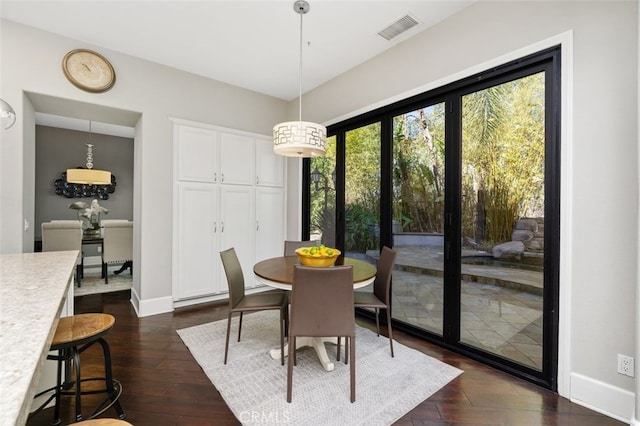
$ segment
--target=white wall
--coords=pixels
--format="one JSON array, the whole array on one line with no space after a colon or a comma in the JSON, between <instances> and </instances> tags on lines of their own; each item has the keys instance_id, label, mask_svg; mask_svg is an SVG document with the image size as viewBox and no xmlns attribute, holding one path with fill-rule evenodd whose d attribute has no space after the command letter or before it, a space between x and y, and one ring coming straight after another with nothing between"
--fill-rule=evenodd
<instances>
[{"instance_id":1,"label":"white wall","mask_svg":"<svg viewBox=\"0 0 640 426\"><path fill-rule=\"evenodd\" d=\"M634 356L635 350L635 295L637 284L638 240L638 99L638 2L629 0L593 2L480 2L305 95L305 115L309 120L330 123L430 88L436 87L555 43L563 42L562 175L560 357L559 392L575 401L624 420L631 419L634 402L634 379L616 373L617 353Z\"/></svg>"},{"instance_id":2,"label":"white wall","mask_svg":"<svg viewBox=\"0 0 640 426\"><path fill-rule=\"evenodd\" d=\"M267 135L271 134L273 124L287 119L286 103L280 100L79 42L3 20L0 29L1 56L0 96L18 112L16 125L0 134L0 253L13 253L32 250L33 232L23 232L24 217L33 224L33 183L35 132L34 109L23 93L27 92L141 113L142 117L136 125L135 148L134 214L136 242L134 260L139 266L134 269L134 301L139 313L145 315L171 309L172 185L172 127L168 117L177 117ZM65 53L80 46L99 51L111 61L117 73L117 82L113 89L103 94L86 93L72 86L65 78L61 69L61 61ZM85 111L79 106L76 117L85 118ZM11 189L24 187L24 192Z\"/></svg>"}]
</instances>

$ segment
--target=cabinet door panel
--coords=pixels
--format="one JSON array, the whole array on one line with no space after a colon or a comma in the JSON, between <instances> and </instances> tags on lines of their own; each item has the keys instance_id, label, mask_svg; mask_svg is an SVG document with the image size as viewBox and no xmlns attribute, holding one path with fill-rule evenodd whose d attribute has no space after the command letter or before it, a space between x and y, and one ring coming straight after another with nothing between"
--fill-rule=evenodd
<instances>
[{"instance_id":1,"label":"cabinet door panel","mask_svg":"<svg viewBox=\"0 0 640 426\"><path fill-rule=\"evenodd\" d=\"M279 188L257 188L256 191L256 262L269 258L280 256L283 254L284 246L285 225L284 206L284 190Z\"/></svg>"},{"instance_id":2,"label":"cabinet door panel","mask_svg":"<svg viewBox=\"0 0 640 426\"><path fill-rule=\"evenodd\" d=\"M178 158L178 179L185 181L216 182L218 169L217 162L217 154L218 132L213 130L199 128L180 125L176 126L177 140L176 154Z\"/></svg>"},{"instance_id":3,"label":"cabinet door panel","mask_svg":"<svg viewBox=\"0 0 640 426\"><path fill-rule=\"evenodd\" d=\"M253 248L254 242L255 226L253 196L253 188L241 186L223 186L220 191L221 195L220 238L220 250L225 250L229 248L235 248L236 253L241 264L245 280L245 285L249 288L254 281L253 276L254 252Z\"/></svg>"},{"instance_id":4,"label":"cabinet door panel","mask_svg":"<svg viewBox=\"0 0 640 426\"><path fill-rule=\"evenodd\" d=\"M219 267L219 258L217 242L217 232L219 227L216 214L217 208L217 188L210 184L186 183L180 183L178 190L178 242L177 299L182 299L203 296L227 291L226 283L220 280Z\"/></svg>"},{"instance_id":5,"label":"cabinet door panel","mask_svg":"<svg viewBox=\"0 0 640 426\"><path fill-rule=\"evenodd\" d=\"M254 138L237 134L225 133L221 133L220 138L221 174L220 183L227 184L253 185L254 181Z\"/></svg>"},{"instance_id":6,"label":"cabinet door panel","mask_svg":"<svg viewBox=\"0 0 640 426\"><path fill-rule=\"evenodd\" d=\"M273 145L272 140L262 139L256 139L256 185L261 186L284 187L285 165L285 161L284 157L277 155L273 152Z\"/></svg>"}]
</instances>

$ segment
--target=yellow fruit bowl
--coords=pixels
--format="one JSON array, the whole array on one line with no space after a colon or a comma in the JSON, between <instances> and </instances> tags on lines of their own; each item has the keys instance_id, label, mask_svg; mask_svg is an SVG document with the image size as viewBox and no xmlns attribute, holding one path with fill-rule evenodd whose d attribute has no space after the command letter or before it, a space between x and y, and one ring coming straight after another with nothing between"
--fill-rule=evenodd
<instances>
[{"instance_id":1,"label":"yellow fruit bowl","mask_svg":"<svg viewBox=\"0 0 640 426\"><path fill-rule=\"evenodd\" d=\"M317 249L312 253L312 247L302 247L295 251L302 265L314 267L328 267L333 266L341 253L338 249L326 248Z\"/></svg>"}]
</instances>

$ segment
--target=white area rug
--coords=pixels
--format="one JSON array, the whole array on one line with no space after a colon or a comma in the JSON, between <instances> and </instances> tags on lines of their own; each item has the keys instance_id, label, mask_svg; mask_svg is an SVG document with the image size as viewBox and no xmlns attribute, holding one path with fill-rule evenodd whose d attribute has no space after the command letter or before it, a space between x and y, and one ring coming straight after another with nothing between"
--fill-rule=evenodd
<instances>
[{"instance_id":1,"label":"white area rug","mask_svg":"<svg viewBox=\"0 0 640 426\"><path fill-rule=\"evenodd\" d=\"M270 357L269 350L279 347L278 313L272 310L243 315L242 342L237 342L238 317L233 317L227 365L223 365L226 319L180 330L177 332L240 422L244 424L283 424L325 426L342 425L390 425L461 373L462 371L394 341L394 359L390 355L388 338L357 326L356 347L356 402L352 404L349 397L349 366L344 364L343 355L340 362L335 362L336 346L331 344L326 344L330 359L335 365L335 370L329 373L322 368L312 348L299 349L293 372L293 392L292 403L286 403L286 367Z\"/></svg>"},{"instance_id":2,"label":"white area rug","mask_svg":"<svg viewBox=\"0 0 640 426\"><path fill-rule=\"evenodd\" d=\"M78 287L77 282L75 285L74 292L74 296L80 296L126 290L132 289L132 277L128 271L125 271L118 275L113 274L110 270L109 277L109 283L105 285L105 280L100 275L100 270L94 271L86 267L84 278L81 281L81 287Z\"/></svg>"}]
</instances>

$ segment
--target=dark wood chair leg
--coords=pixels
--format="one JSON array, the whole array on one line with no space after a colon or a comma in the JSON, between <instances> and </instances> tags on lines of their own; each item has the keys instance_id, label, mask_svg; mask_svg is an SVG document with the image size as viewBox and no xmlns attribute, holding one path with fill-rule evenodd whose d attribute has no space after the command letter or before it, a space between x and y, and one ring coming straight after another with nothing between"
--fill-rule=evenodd
<instances>
[{"instance_id":1,"label":"dark wood chair leg","mask_svg":"<svg viewBox=\"0 0 640 426\"><path fill-rule=\"evenodd\" d=\"M279 320L280 328L280 334L281 356L281 365L284 366L284 324L285 320L284 316L285 314L284 309L288 309L285 306L282 310L281 308L280 317L280 322Z\"/></svg>"},{"instance_id":2,"label":"dark wood chair leg","mask_svg":"<svg viewBox=\"0 0 640 426\"><path fill-rule=\"evenodd\" d=\"M229 343L230 328L231 324L232 315L231 311L228 315L228 319L226 336L225 343L225 350L224 363L226 366L227 360L227 358Z\"/></svg>"},{"instance_id":3,"label":"dark wood chair leg","mask_svg":"<svg viewBox=\"0 0 640 426\"><path fill-rule=\"evenodd\" d=\"M355 338L350 337L345 339L350 342L350 357L352 358L351 362L350 371L350 376L351 398L351 403L355 402L356 385L355 380L355 365L356 361L355 354Z\"/></svg>"},{"instance_id":4,"label":"dark wood chair leg","mask_svg":"<svg viewBox=\"0 0 640 426\"><path fill-rule=\"evenodd\" d=\"M345 350L345 364L348 364L349 360L349 344L351 339L349 337L345 337L345 346L344 344Z\"/></svg>"},{"instance_id":5,"label":"dark wood chair leg","mask_svg":"<svg viewBox=\"0 0 640 426\"><path fill-rule=\"evenodd\" d=\"M390 311L387 307L386 311L387 315L388 339L389 337L390 346L391 356L394 357L393 344L392 328Z\"/></svg>"},{"instance_id":6,"label":"dark wood chair leg","mask_svg":"<svg viewBox=\"0 0 640 426\"><path fill-rule=\"evenodd\" d=\"M291 338L290 336L289 341L288 353L287 380L287 402L290 403L292 399L292 380L293 366L294 364L296 351L295 350L295 337Z\"/></svg>"},{"instance_id":7,"label":"dark wood chair leg","mask_svg":"<svg viewBox=\"0 0 640 426\"><path fill-rule=\"evenodd\" d=\"M132 273L132 263L131 261L127 261L122 264L122 266L116 271L114 271L114 274L118 275L127 269L131 268L131 275Z\"/></svg>"}]
</instances>

